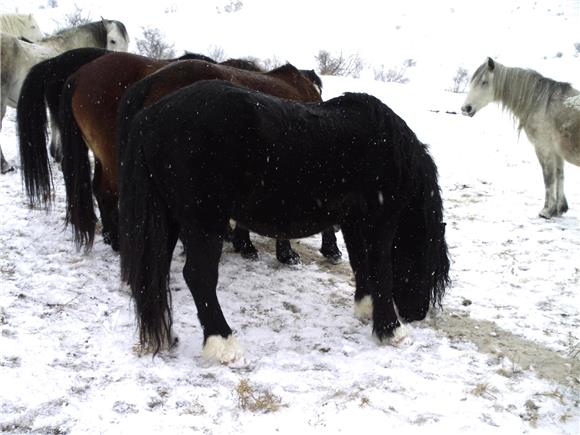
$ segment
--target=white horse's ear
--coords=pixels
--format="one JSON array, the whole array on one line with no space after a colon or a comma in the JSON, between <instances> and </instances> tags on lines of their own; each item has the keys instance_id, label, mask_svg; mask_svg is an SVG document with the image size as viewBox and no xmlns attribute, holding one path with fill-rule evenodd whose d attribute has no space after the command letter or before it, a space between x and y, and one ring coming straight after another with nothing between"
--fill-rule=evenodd
<instances>
[{"instance_id":1,"label":"white horse's ear","mask_svg":"<svg viewBox=\"0 0 580 435\"><path fill-rule=\"evenodd\" d=\"M495 63L493 59L490 57L488 57L487 63L490 71L493 71L495 67Z\"/></svg>"}]
</instances>

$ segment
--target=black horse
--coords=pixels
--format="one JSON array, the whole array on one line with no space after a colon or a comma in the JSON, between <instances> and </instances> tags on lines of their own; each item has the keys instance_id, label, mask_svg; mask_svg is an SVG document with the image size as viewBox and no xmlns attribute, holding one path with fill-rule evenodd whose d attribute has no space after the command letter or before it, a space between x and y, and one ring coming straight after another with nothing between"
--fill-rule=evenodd
<instances>
[{"instance_id":1,"label":"black horse","mask_svg":"<svg viewBox=\"0 0 580 435\"><path fill-rule=\"evenodd\" d=\"M372 299L373 332L380 342L391 341L401 326L394 307L403 321L423 320L431 305L440 304L449 280L449 263L437 169L426 148L401 118L375 97L351 93L320 103L299 103L268 96L222 81L201 81L169 95L139 113L131 123L128 143L120 152L120 219L122 279L131 286L139 323L141 344L156 351L171 341L172 313L168 286L171 257L179 235L185 247L186 261L183 274L195 301L204 334L204 354L225 363L241 356L222 311L216 295L224 226L231 216L255 232L274 238L299 238L309 236L333 225L341 225L356 283L355 302Z\"/></svg>"}]
</instances>

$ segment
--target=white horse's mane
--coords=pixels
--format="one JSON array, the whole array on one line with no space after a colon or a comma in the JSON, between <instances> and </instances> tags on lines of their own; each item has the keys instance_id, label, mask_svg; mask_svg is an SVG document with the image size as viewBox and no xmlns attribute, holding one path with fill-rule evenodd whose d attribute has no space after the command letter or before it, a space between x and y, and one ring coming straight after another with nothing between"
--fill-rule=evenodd
<instances>
[{"instance_id":1,"label":"white horse's mane","mask_svg":"<svg viewBox=\"0 0 580 435\"><path fill-rule=\"evenodd\" d=\"M512 112L513 116L519 120L518 130L521 130L527 123L532 114L542 108L547 109L550 103L554 98L566 95L572 88L569 83L561 82L545 77L533 70L514 67L507 67L494 61L493 76L494 101L499 102L504 110ZM486 61L473 75L472 82L481 85L485 72L490 68Z\"/></svg>"},{"instance_id":2,"label":"white horse's mane","mask_svg":"<svg viewBox=\"0 0 580 435\"><path fill-rule=\"evenodd\" d=\"M18 37L25 36L28 29L31 24L37 24L31 14L0 14L0 28L1 32L12 35Z\"/></svg>"}]
</instances>

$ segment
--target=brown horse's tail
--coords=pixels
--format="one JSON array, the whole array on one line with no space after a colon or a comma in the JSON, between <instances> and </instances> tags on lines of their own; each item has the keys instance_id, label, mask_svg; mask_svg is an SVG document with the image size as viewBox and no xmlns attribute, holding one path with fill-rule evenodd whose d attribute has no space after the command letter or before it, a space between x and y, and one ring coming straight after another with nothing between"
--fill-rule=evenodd
<instances>
[{"instance_id":1,"label":"brown horse's tail","mask_svg":"<svg viewBox=\"0 0 580 435\"><path fill-rule=\"evenodd\" d=\"M92 247L97 219L95 214L93 202L93 195L91 183L91 170L88 149L85 143L73 113L72 100L76 86L75 78L69 78L64 85L60 101L60 120L62 124L61 136L63 157L62 168L65 183L67 207L66 216L66 223L72 225L75 242L78 248L85 246L87 250Z\"/></svg>"}]
</instances>

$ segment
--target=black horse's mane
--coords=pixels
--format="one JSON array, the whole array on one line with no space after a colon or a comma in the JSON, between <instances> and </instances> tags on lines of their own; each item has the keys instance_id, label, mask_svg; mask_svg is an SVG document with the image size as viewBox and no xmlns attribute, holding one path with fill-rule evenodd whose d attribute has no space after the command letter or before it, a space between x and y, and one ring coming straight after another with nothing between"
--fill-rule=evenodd
<instances>
[{"instance_id":1,"label":"black horse's mane","mask_svg":"<svg viewBox=\"0 0 580 435\"><path fill-rule=\"evenodd\" d=\"M173 60L171 61L190 60L201 60L205 61L209 63L216 64L217 62L213 59L209 57L202 54L187 51L181 56L170 60Z\"/></svg>"},{"instance_id":2,"label":"black horse's mane","mask_svg":"<svg viewBox=\"0 0 580 435\"><path fill-rule=\"evenodd\" d=\"M223 62L218 62L222 65L229 66L240 69L248 71L257 72L263 72L263 70L255 61L247 59L238 59L230 58Z\"/></svg>"},{"instance_id":3,"label":"black horse's mane","mask_svg":"<svg viewBox=\"0 0 580 435\"><path fill-rule=\"evenodd\" d=\"M322 81L319 75L313 70L299 70L302 74L310 80L322 91L323 85Z\"/></svg>"}]
</instances>

